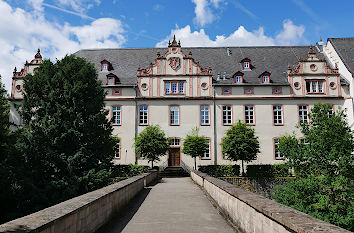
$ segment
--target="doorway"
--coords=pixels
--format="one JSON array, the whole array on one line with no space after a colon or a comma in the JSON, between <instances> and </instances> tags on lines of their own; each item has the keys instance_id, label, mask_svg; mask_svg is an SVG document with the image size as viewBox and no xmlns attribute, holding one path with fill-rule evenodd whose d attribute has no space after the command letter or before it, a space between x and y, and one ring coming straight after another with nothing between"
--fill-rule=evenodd
<instances>
[{"instance_id":1,"label":"doorway","mask_svg":"<svg viewBox=\"0 0 354 233\"><path fill-rule=\"evenodd\" d=\"M180 148L170 148L168 160L168 166L180 166Z\"/></svg>"}]
</instances>

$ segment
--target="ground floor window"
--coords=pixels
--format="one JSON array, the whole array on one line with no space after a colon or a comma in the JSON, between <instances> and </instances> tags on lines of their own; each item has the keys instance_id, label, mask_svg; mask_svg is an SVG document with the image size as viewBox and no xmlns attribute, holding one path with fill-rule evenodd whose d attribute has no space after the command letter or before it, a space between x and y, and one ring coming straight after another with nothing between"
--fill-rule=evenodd
<instances>
[{"instance_id":1,"label":"ground floor window","mask_svg":"<svg viewBox=\"0 0 354 233\"><path fill-rule=\"evenodd\" d=\"M120 159L121 157L121 140L119 140L114 147L114 158L116 159Z\"/></svg>"},{"instance_id":2,"label":"ground floor window","mask_svg":"<svg viewBox=\"0 0 354 233\"><path fill-rule=\"evenodd\" d=\"M201 159L206 160L211 159L210 152L210 139L206 139L206 140L208 144L208 149L207 150L201 158Z\"/></svg>"},{"instance_id":3,"label":"ground floor window","mask_svg":"<svg viewBox=\"0 0 354 233\"><path fill-rule=\"evenodd\" d=\"M283 160L284 158L284 156L280 153L279 149L279 145L280 139L278 138L273 139L274 141L274 149L275 159L278 160Z\"/></svg>"}]
</instances>

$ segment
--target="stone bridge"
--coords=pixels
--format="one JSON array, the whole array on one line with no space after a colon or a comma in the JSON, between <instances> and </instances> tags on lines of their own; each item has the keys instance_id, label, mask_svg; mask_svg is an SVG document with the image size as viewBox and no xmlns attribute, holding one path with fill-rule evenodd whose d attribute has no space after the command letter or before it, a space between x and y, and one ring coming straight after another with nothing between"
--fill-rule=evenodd
<instances>
[{"instance_id":1,"label":"stone bridge","mask_svg":"<svg viewBox=\"0 0 354 233\"><path fill-rule=\"evenodd\" d=\"M25 232L54 233L96 232L105 233L116 232L139 233L181 233L190 233L259 232L269 233L274 232L329 232L343 233L347 231L275 202L237 187L226 182L196 171L191 171L190 177L176 178L166 178L158 179L158 172L153 172L130 178L103 188L66 201L27 216L11 221L0 226L0 232Z\"/></svg>"}]
</instances>

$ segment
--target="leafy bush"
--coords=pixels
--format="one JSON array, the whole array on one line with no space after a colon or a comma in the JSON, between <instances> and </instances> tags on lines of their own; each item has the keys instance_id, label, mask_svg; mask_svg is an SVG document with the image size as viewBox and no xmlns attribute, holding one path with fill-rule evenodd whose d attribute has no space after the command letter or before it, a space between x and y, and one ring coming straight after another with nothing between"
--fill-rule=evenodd
<instances>
[{"instance_id":1,"label":"leafy bush","mask_svg":"<svg viewBox=\"0 0 354 233\"><path fill-rule=\"evenodd\" d=\"M354 211L353 192L354 188L349 179L343 176L338 176L330 178L323 176L315 177L317 176L312 176L305 179L298 179L290 181L287 183L276 187L273 197L276 201L320 219L344 228L351 231L354 231Z\"/></svg>"},{"instance_id":2,"label":"leafy bush","mask_svg":"<svg viewBox=\"0 0 354 233\"><path fill-rule=\"evenodd\" d=\"M284 164L276 164L272 165L248 165L247 168L246 176L251 177L286 177L291 175L289 171L288 166Z\"/></svg>"},{"instance_id":3,"label":"leafy bush","mask_svg":"<svg viewBox=\"0 0 354 233\"><path fill-rule=\"evenodd\" d=\"M130 177L134 176L139 175L148 171L148 166L137 165L133 164L128 164L130 165L115 165L112 167L111 174L112 178L121 177Z\"/></svg>"},{"instance_id":4,"label":"leafy bush","mask_svg":"<svg viewBox=\"0 0 354 233\"><path fill-rule=\"evenodd\" d=\"M199 171L207 174L214 177L230 177L239 176L240 172L240 166L238 165L208 165L204 166L199 166Z\"/></svg>"}]
</instances>

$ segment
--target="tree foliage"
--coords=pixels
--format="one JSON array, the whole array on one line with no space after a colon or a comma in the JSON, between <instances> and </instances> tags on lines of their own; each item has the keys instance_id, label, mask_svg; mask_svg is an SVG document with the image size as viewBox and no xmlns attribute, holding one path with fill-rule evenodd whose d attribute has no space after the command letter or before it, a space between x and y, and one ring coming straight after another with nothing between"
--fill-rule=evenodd
<instances>
[{"instance_id":1,"label":"tree foliage","mask_svg":"<svg viewBox=\"0 0 354 233\"><path fill-rule=\"evenodd\" d=\"M274 198L279 202L326 221L353 231L354 229L354 204L353 197L354 193L353 178L354 173L353 168L354 161L353 156L354 142L353 133L346 120L346 116L344 111L340 110L333 114L331 106L323 104L315 104L309 115L310 122L302 122L300 125L300 131L305 136L305 141L299 142L295 135L285 136L280 139L279 150L287 159L287 164L295 170L297 179L281 186L277 188Z\"/></svg>"},{"instance_id":2,"label":"tree foliage","mask_svg":"<svg viewBox=\"0 0 354 233\"><path fill-rule=\"evenodd\" d=\"M196 169L197 169L196 164L196 158L198 157L202 157L206 151L207 151L209 146L205 137L199 135L199 129L200 128L196 127L188 134L186 136L183 143L182 153L189 155L193 158L194 158L195 168Z\"/></svg>"},{"instance_id":3,"label":"tree foliage","mask_svg":"<svg viewBox=\"0 0 354 233\"><path fill-rule=\"evenodd\" d=\"M260 151L259 148L259 143L258 138L255 134L254 129L249 126L245 123L239 121L236 124L231 126L226 132L226 136L222 142L222 152L225 157L233 161L242 160L242 172L244 175L244 167L243 163L253 160Z\"/></svg>"},{"instance_id":4,"label":"tree foliage","mask_svg":"<svg viewBox=\"0 0 354 233\"><path fill-rule=\"evenodd\" d=\"M23 133L18 145L24 157L26 169L26 175L25 179L27 194L29 198L29 209L39 209L108 184L110 179L109 171L114 153L113 149L114 143L110 136L112 131L112 127L107 117L108 112L105 108L104 101L105 93L98 80L96 71L93 65L80 58L73 56L67 56L54 64L47 59L33 75L27 75L24 84L25 91L22 109L22 114L25 124Z\"/></svg>"},{"instance_id":5,"label":"tree foliage","mask_svg":"<svg viewBox=\"0 0 354 233\"><path fill-rule=\"evenodd\" d=\"M138 135L135 139L135 143L134 144L135 150L139 157L146 159L150 162L152 163L152 168L153 166L153 162L158 161L159 161L161 156L165 155L167 151L169 148L169 140L166 136L164 131L158 126L160 125L151 125L153 126L148 126L141 132Z\"/></svg>"}]
</instances>

